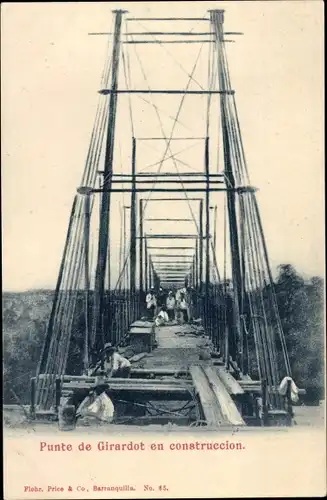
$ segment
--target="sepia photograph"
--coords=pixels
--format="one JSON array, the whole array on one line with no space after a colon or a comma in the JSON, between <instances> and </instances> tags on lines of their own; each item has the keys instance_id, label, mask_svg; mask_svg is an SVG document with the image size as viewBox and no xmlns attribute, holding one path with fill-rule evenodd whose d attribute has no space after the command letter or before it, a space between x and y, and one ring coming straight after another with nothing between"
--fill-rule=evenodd
<instances>
[{"instance_id":1,"label":"sepia photograph","mask_svg":"<svg viewBox=\"0 0 327 500\"><path fill-rule=\"evenodd\" d=\"M34 2L2 4L2 110L3 418L5 499L192 498L319 496L326 495L325 365L324 118L324 45L322 1L281 1L165 2Z\"/></svg>"}]
</instances>

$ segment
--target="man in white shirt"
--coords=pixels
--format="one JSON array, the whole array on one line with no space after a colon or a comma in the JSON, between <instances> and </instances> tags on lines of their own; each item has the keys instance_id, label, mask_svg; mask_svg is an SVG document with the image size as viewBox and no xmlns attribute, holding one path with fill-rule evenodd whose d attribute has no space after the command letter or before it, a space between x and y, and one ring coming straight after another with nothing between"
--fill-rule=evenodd
<instances>
[{"instance_id":1,"label":"man in white shirt","mask_svg":"<svg viewBox=\"0 0 327 500\"><path fill-rule=\"evenodd\" d=\"M181 311L183 319L182 321L184 322L188 322L189 321L188 306L186 295L183 291L182 293L181 291L179 301L178 307L179 305L179 310Z\"/></svg>"},{"instance_id":2,"label":"man in white shirt","mask_svg":"<svg viewBox=\"0 0 327 500\"><path fill-rule=\"evenodd\" d=\"M155 320L155 325L159 327L159 326L163 326L165 324L169 322L169 319L165 306L163 306L160 311Z\"/></svg>"},{"instance_id":3,"label":"man in white shirt","mask_svg":"<svg viewBox=\"0 0 327 500\"><path fill-rule=\"evenodd\" d=\"M107 377L109 378L113 377L120 378L127 378L130 376L131 368L131 364L128 359L124 357L117 353L111 343L106 343L102 351L102 355L104 356L103 368ZM101 366L101 363L99 363L93 373L94 376L98 370Z\"/></svg>"},{"instance_id":4,"label":"man in white shirt","mask_svg":"<svg viewBox=\"0 0 327 500\"><path fill-rule=\"evenodd\" d=\"M175 311L176 301L172 291L169 291L168 296L166 300L166 304L168 316L170 321L173 321L175 318Z\"/></svg>"},{"instance_id":5,"label":"man in white shirt","mask_svg":"<svg viewBox=\"0 0 327 500\"><path fill-rule=\"evenodd\" d=\"M148 314L150 318L153 318L155 315L157 304L156 296L155 295L154 290L152 287L151 290L147 293L145 301L146 301L146 306Z\"/></svg>"}]
</instances>

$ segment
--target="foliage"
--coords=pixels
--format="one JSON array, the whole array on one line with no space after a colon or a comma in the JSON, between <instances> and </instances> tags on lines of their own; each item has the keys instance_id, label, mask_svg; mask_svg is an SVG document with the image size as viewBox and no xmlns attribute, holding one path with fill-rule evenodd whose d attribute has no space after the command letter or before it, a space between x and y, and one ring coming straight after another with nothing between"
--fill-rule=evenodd
<instances>
[{"instance_id":1,"label":"foliage","mask_svg":"<svg viewBox=\"0 0 327 500\"><path fill-rule=\"evenodd\" d=\"M47 320L50 315L53 293L46 291L14 293L3 293L3 312L3 369L4 383L3 400L7 405L11 403L18 404L15 394L22 404L28 403L28 391L30 378L35 375L36 366L41 353L42 343L46 327Z\"/></svg>"},{"instance_id":2,"label":"foliage","mask_svg":"<svg viewBox=\"0 0 327 500\"><path fill-rule=\"evenodd\" d=\"M306 388L308 395L308 399L315 400L323 397L324 389L324 338L323 293L324 289L323 280L319 277L313 277L306 282L290 264L279 266L279 271L275 286L278 306L288 349L292 370L292 374L298 386Z\"/></svg>"}]
</instances>

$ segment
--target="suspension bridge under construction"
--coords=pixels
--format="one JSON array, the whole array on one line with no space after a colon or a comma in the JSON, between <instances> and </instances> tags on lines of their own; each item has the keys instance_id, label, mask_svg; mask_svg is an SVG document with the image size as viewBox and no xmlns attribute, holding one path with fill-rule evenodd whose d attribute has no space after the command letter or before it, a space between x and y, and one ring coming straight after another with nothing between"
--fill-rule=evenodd
<instances>
[{"instance_id":1,"label":"suspension bridge under construction","mask_svg":"<svg viewBox=\"0 0 327 500\"><path fill-rule=\"evenodd\" d=\"M206 425L214 427L292 425L291 370L274 290L273 280L255 188L250 181L226 50L242 32L225 30L223 10L210 10L201 18L137 18L120 9L112 13L113 25L110 32L88 33L98 41L108 40L107 53L98 94L96 114L83 174L73 201L52 309L36 374L31 381L31 414L34 419L57 419L64 405L76 408L95 382L88 374L106 343L110 342L121 352L132 351L133 364L130 377L105 379L108 393L116 408L115 423L138 425L173 423L180 426ZM145 314L145 296L149 289L175 290L184 286L192 290L193 316L197 321L181 325L171 324L158 327ZM285 395L279 392L280 383L287 376L288 383Z\"/></svg>"}]
</instances>

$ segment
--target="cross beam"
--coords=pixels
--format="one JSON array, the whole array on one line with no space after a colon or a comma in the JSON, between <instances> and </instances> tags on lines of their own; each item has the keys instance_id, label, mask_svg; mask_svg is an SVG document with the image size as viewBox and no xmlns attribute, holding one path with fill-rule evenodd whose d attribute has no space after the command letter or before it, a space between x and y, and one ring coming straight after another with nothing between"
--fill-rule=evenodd
<instances>
[{"instance_id":1,"label":"cross beam","mask_svg":"<svg viewBox=\"0 0 327 500\"><path fill-rule=\"evenodd\" d=\"M143 172L135 173L135 178L141 177L139 178L154 177L179 177L190 176L194 177L203 176L207 175L203 172L197 171L192 172L183 172L179 173L173 172L165 172L161 173L155 172ZM113 173L113 177L126 178L132 178L132 174L117 173ZM218 177L224 177L224 174L209 174L209 177L215 178ZM100 174L104 174L104 170L98 170L97 173Z\"/></svg>"},{"instance_id":2,"label":"cross beam","mask_svg":"<svg viewBox=\"0 0 327 500\"><path fill-rule=\"evenodd\" d=\"M147 218L143 220L149 222L159 221L164 222L169 222L173 221L178 222L194 222L193 219L189 218Z\"/></svg>"},{"instance_id":3,"label":"cross beam","mask_svg":"<svg viewBox=\"0 0 327 500\"><path fill-rule=\"evenodd\" d=\"M160 201L160 202L165 201L186 201L186 198L184 197L182 198L151 198L148 200L147 200L148 202L155 201L155 202ZM188 198L188 201L202 201L202 198L197 198L191 197L193 198Z\"/></svg>"},{"instance_id":4,"label":"cross beam","mask_svg":"<svg viewBox=\"0 0 327 500\"><path fill-rule=\"evenodd\" d=\"M187 264L183 266L173 265L168 265L167 263L163 264L157 263L155 264L156 268L157 268L164 271L166 270L170 270L183 271L189 269L190 265L190 263L187 263Z\"/></svg>"},{"instance_id":5,"label":"cross beam","mask_svg":"<svg viewBox=\"0 0 327 500\"><path fill-rule=\"evenodd\" d=\"M152 255L152 257L167 257L171 258L182 257L192 258L192 256L190 255L184 255L179 253L179 254L155 253L150 255Z\"/></svg>"},{"instance_id":6,"label":"cross beam","mask_svg":"<svg viewBox=\"0 0 327 500\"><path fill-rule=\"evenodd\" d=\"M146 193L150 192L155 193L180 193L185 191L185 189L181 188L163 189L165 188L153 188L149 187L149 188L118 188L110 189L100 188L96 188L92 189L92 193L101 193L110 191L112 193L130 193L134 191L140 193ZM224 188L209 188L209 192L217 192L236 191L236 189ZM199 192L206 193L208 189L202 188L188 188L186 191L189 192ZM174 201L171 197L169 201Z\"/></svg>"},{"instance_id":7,"label":"cross beam","mask_svg":"<svg viewBox=\"0 0 327 500\"><path fill-rule=\"evenodd\" d=\"M193 250L194 252L195 248L192 246L193 247L187 246L180 247L174 246L162 246L156 247L152 246L154 247L148 247L148 251L149 250L157 249L162 250L170 249L175 250ZM185 255L188 256L190 255Z\"/></svg>"},{"instance_id":8,"label":"cross beam","mask_svg":"<svg viewBox=\"0 0 327 500\"><path fill-rule=\"evenodd\" d=\"M145 236L137 236L138 239L199 239L200 237L199 235L195 234L194 235L190 234L154 234L150 235L148 234ZM206 237L202 237L203 240Z\"/></svg>"},{"instance_id":9,"label":"cross beam","mask_svg":"<svg viewBox=\"0 0 327 500\"><path fill-rule=\"evenodd\" d=\"M177 260L175 257L174 260L168 259L170 260L163 259L159 259L152 262L154 262L158 264L170 264L174 263L177 265L184 265L188 264L192 261L194 257L192 256L190 256L186 259L188 260ZM154 256L152 256L152 260Z\"/></svg>"},{"instance_id":10,"label":"cross beam","mask_svg":"<svg viewBox=\"0 0 327 500\"><path fill-rule=\"evenodd\" d=\"M169 189L159 188L129 188L111 189L111 187L95 188L91 188L82 186L77 189L78 194L86 194L85 191L86 190L90 193L98 193L113 192L120 193L129 192L127 193L136 192L154 192L171 193L192 192L201 192L205 193L210 192L235 192L239 194L250 192L256 192L257 188L250 186L243 186L232 188L189 188L186 190L182 188L173 188ZM173 198L161 199L159 198L154 201L175 201L177 200ZM186 199L182 197L181 201L186 201ZM151 201L155 200L148 200Z\"/></svg>"},{"instance_id":11,"label":"cross beam","mask_svg":"<svg viewBox=\"0 0 327 500\"><path fill-rule=\"evenodd\" d=\"M169 137L170 142L172 140L205 140L205 137ZM167 137L138 137L135 139L144 141L149 140L163 140L167 141Z\"/></svg>"},{"instance_id":12,"label":"cross beam","mask_svg":"<svg viewBox=\"0 0 327 500\"><path fill-rule=\"evenodd\" d=\"M114 90L105 88L107 89L101 89L97 92L102 95L115 94L154 94L177 95L183 94L192 95L204 95L221 94L234 95L235 91L233 90L223 90L225 91L217 90L193 90L171 89L134 89L130 90L124 89L120 89Z\"/></svg>"},{"instance_id":13,"label":"cross beam","mask_svg":"<svg viewBox=\"0 0 327 500\"><path fill-rule=\"evenodd\" d=\"M170 36L174 35L175 36L208 36L216 34L213 32L164 32L160 32L156 31L158 32L127 32L123 34L125 35L132 36L136 36L140 35L145 36L161 36L166 35ZM89 33L89 35L100 34L106 34L110 35L114 34L110 32L102 33L104 32L100 33Z\"/></svg>"},{"instance_id":14,"label":"cross beam","mask_svg":"<svg viewBox=\"0 0 327 500\"><path fill-rule=\"evenodd\" d=\"M119 184L126 183L130 183L135 182L133 183L148 184L153 184L154 182L157 184L174 184L178 183L189 184L200 184L206 182L208 182L204 179L166 179L146 180L138 178L132 179L121 178L119 179L112 179L112 184L119 183ZM214 179L216 180L211 180L211 184L224 184L223 180Z\"/></svg>"}]
</instances>

